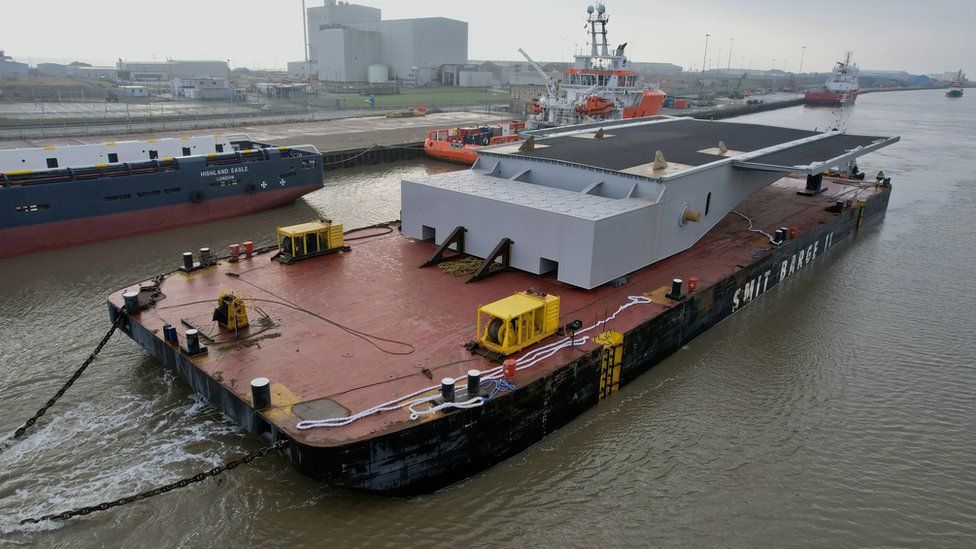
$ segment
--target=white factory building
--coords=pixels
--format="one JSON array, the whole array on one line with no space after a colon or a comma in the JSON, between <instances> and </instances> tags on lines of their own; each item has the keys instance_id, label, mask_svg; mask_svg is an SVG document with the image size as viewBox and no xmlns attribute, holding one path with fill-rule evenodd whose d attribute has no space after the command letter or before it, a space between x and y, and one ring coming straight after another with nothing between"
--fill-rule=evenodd
<instances>
[{"instance_id":1,"label":"white factory building","mask_svg":"<svg viewBox=\"0 0 976 549\"><path fill-rule=\"evenodd\" d=\"M324 6L312 7L307 10L307 20L309 35L310 57L321 81L340 82L381 82L392 78L409 79L421 72L435 71L444 64L463 64L467 62L468 48L468 26L466 22L440 17L388 20L382 20L380 9L333 0L326 0Z\"/></svg>"}]
</instances>

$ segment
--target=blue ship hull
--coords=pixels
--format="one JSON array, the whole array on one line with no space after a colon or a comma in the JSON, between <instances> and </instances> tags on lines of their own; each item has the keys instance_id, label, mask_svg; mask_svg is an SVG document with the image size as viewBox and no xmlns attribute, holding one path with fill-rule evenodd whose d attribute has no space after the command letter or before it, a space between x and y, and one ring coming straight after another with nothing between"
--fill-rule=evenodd
<instances>
[{"instance_id":1,"label":"blue ship hull","mask_svg":"<svg viewBox=\"0 0 976 549\"><path fill-rule=\"evenodd\" d=\"M322 187L324 176L321 155L316 152L287 148L264 147L231 153L170 159L140 163L103 165L98 167L30 172L8 172L0 174L0 257L14 255L237 216L285 204Z\"/></svg>"}]
</instances>

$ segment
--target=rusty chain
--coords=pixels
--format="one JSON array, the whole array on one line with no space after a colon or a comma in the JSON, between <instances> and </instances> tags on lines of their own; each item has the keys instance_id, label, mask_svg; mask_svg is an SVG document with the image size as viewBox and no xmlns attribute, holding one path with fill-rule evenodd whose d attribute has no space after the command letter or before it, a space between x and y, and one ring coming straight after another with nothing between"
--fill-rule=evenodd
<instances>
[{"instance_id":1,"label":"rusty chain","mask_svg":"<svg viewBox=\"0 0 976 549\"><path fill-rule=\"evenodd\" d=\"M10 447L15 439L22 437L48 410L51 407L56 403L94 361L96 357L114 334L117 329L122 326L126 317L124 313L120 310L118 315L111 327L93 351L83 363L53 397L49 399L45 405L41 408L21 427L16 430L0 447L0 454Z\"/></svg>"},{"instance_id":2,"label":"rusty chain","mask_svg":"<svg viewBox=\"0 0 976 549\"><path fill-rule=\"evenodd\" d=\"M24 519L20 521L20 525L34 524L49 520L66 520L78 516L88 515L95 512L102 511L143 500L214 477L231 470L241 465L249 463L274 451L284 448L290 442L286 439L282 439L269 446L262 448L256 452L187 478L137 494L98 504L79 508L59 513L45 515L40 517Z\"/></svg>"}]
</instances>

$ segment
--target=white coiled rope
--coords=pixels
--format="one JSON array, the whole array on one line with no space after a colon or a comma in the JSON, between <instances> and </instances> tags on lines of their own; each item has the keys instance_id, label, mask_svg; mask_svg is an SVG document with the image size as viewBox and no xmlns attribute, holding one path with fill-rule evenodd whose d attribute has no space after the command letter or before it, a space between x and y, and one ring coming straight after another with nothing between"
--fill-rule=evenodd
<instances>
[{"instance_id":1,"label":"white coiled rope","mask_svg":"<svg viewBox=\"0 0 976 549\"><path fill-rule=\"evenodd\" d=\"M378 413L406 408L409 410L411 419L417 420L422 416L449 409L464 409L482 406L489 399L481 396L462 401L446 402L420 409L415 407L440 399L440 394L421 396L426 393L440 389L440 385L433 385L413 392L393 400L382 403L352 415L344 417L301 421L295 426L300 430L346 426L358 420ZM516 360L516 370L520 371L531 367L553 356L564 349L583 345L590 340L589 336L578 337L613 320L625 310L636 305L653 303L651 299L645 296L628 296L628 302L622 305L611 315L575 332L570 336L532 350ZM503 366L498 366L482 372L482 380L489 381L503 377Z\"/></svg>"}]
</instances>

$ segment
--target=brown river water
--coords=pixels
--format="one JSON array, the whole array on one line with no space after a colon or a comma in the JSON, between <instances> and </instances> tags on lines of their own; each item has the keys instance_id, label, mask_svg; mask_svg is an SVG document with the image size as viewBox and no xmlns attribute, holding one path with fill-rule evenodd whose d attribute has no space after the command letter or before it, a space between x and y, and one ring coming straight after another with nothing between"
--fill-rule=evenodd
<instances>
[{"instance_id":1,"label":"brown river water","mask_svg":"<svg viewBox=\"0 0 976 549\"><path fill-rule=\"evenodd\" d=\"M0 545L58 547L412 546L442 543L482 546L976 546L976 260L976 94L952 101L938 91L865 94L847 110L797 107L748 116L745 120L809 129L843 125L852 132L902 135L902 142L861 161L870 178L881 167L894 179L888 219L841 245L553 435L506 462L435 494L405 499L354 493L309 480L277 457L260 460L214 479L143 502L69 521L19 527L18 520L117 498L198 473L261 446L125 337L117 334L87 373L23 440L0 455ZM325 214L353 227L397 218L400 177L454 169L440 164L417 161L328 173L328 187L290 206L238 219L0 261L0 432L12 432L53 394L93 348L109 326L103 297L115 289L177 267L180 252L208 245L218 250L238 240L270 241L275 227Z\"/></svg>"}]
</instances>

